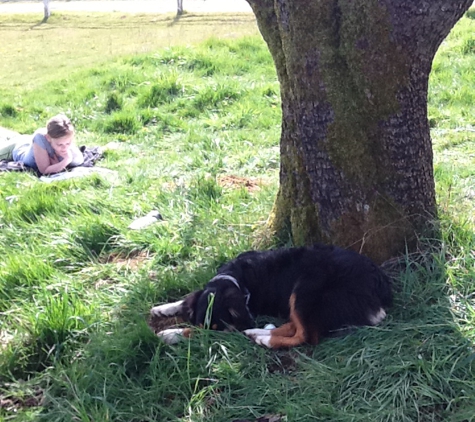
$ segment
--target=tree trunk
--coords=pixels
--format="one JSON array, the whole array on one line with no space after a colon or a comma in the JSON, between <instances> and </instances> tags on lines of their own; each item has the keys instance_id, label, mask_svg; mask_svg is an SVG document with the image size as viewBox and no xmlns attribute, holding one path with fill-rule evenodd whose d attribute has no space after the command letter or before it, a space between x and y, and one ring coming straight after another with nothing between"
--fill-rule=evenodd
<instances>
[{"instance_id":1,"label":"tree trunk","mask_svg":"<svg viewBox=\"0 0 475 422\"><path fill-rule=\"evenodd\" d=\"M280 187L270 221L271 228L278 236L290 232L294 244L308 244L319 241L350 247L364 253L379 262L411 248L436 217L436 209L431 142L427 114L428 79L433 58L440 44L471 4L470 0L248 0L256 16L259 28L273 56L281 88L282 113Z\"/></svg>"},{"instance_id":2,"label":"tree trunk","mask_svg":"<svg viewBox=\"0 0 475 422\"><path fill-rule=\"evenodd\" d=\"M183 14L183 0L177 0L177 15L179 16Z\"/></svg>"},{"instance_id":3,"label":"tree trunk","mask_svg":"<svg viewBox=\"0 0 475 422\"><path fill-rule=\"evenodd\" d=\"M51 14L50 11L49 0L43 0L44 8L44 16L43 21L46 22L48 18L49 18Z\"/></svg>"}]
</instances>

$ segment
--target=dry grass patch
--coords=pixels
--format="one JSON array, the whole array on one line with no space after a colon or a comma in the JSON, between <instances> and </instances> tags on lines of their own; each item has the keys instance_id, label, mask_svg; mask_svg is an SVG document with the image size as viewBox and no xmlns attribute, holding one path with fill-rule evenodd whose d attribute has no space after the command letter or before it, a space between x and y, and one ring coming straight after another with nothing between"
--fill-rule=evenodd
<instances>
[{"instance_id":1,"label":"dry grass patch","mask_svg":"<svg viewBox=\"0 0 475 422\"><path fill-rule=\"evenodd\" d=\"M15 86L25 88L32 88L45 82L44 74L49 74L49 80L66 78L72 71L97 65L121 56L146 53L170 46L196 44L211 37L220 38L236 38L242 36L259 34L253 14L186 14L176 22L174 14L131 14L119 13L64 12L53 14L46 23L42 23L35 14L10 15L0 15L0 57L0 89Z\"/></svg>"},{"instance_id":2,"label":"dry grass patch","mask_svg":"<svg viewBox=\"0 0 475 422\"><path fill-rule=\"evenodd\" d=\"M148 252L140 251L134 251L125 255L123 252L115 253L111 253L101 260L102 263L107 263L114 264L118 270L128 269L127 270L135 271L139 269L150 258Z\"/></svg>"}]
</instances>

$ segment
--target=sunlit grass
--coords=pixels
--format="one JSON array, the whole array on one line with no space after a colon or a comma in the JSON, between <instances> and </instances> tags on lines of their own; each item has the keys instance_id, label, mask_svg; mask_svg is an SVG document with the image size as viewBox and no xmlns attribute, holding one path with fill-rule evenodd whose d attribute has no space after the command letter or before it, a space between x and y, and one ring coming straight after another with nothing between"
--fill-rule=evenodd
<instances>
[{"instance_id":1,"label":"sunlit grass","mask_svg":"<svg viewBox=\"0 0 475 422\"><path fill-rule=\"evenodd\" d=\"M46 184L28 173L5 173L0 178L0 399L11 404L0 409L0 418L48 421L212 421L255 420L268 414L289 421L473 421L475 402L474 353L475 323L473 278L475 274L475 242L473 217L475 152L473 85L473 19L463 18L440 49L431 77L429 99L441 233L440 239L422 240L423 253L409 256L395 269L395 302L384 325L362 329L344 338L326 339L317 348L302 347L289 351L271 351L256 347L240 334L199 331L192 340L172 347L164 345L147 327L146 318L151 304L176 299L206 283L221 263L254 246L270 247L260 236L276 194L279 165L280 108L279 89L271 58L262 40L256 36L233 39L242 25L256 29L248 16L229 29L227 22L188 16L180 24L170 25L172 17L60 14L43 26L27 31L35 22L31 16L0 17L0 35L16 36L14 48L11 41L0 44L5 72L0 72L0 125L30 133L59 110L71 116L78 130L78 144L112 146L98 165L118 172L111 179L99 176ZM126 229L132 220L154 209L160 210L163 220L140 232ZM32 54L50 48L56 60L25 70L28 47L34 40ZM23 403L36 393L45 400L30 408ZM202 43L191 42L207 37L208 30L218 35ZM53 63L68 63L68 70L54 68ZM236 184L223 183L224 177L234 177ZM26 72L12 72L16 65ZM177 39L188 41L173 46Z\"/></svg>"},{"instance_id":2,"label":"sunlit grass","mask_svg":"<svg viewBox=\"0 0 475 422\"><path fill-rule=\"evenodd\" d=\"M431 132L434 145L435 154L434 158L439 205L444 212L449 212L451 216L465 225L469 223L471 228L475 227L475 222L472 211L473 205L475 178L475 153L473 147L473 141L475 137L475 90L473 90L473 70L475 66L475 52L472 47L475 39L474 34L474 21L472 12L471 18L465 16L453 30L450 38L443 43L435 59L430 82L429 109L429 116L432 128Z\"/></svg>"},{"instance_id":3,"label":"sunlit grass","mask_svg":"<svg viewBox=\"0 0 475 422\"><path fill-rule=\"evenodd\" d=\"M80 68L89 68L125 55L147 53L161 48L182 45L187 46L207 39L212 36L219 38L234 38L258 33L255 18L252 14L185 14L177 22L173 14L158 15L144 14L70 12L55 12L46 23L41 23L41 18L37 15L30 14L15 15L1 14L0 19L0 91L14 87L18 89L29 87L34 88L48 80L52 81L61 79Z\"/></svg>"}]
</instances>

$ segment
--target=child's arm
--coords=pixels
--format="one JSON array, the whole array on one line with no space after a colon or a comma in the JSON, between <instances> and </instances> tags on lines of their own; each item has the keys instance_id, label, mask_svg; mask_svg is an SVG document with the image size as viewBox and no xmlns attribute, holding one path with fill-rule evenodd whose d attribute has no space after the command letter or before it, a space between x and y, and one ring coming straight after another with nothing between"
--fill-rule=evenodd
<instances>
[{"instance_id":1,"label":"child's arm","mask_svg":"<svg viewBox=\"0 0 475 422\"><path fill-rule=\"evenodd\" d=\"M33 150L35 159L38 169L40 173L45 174L57 173L65 169L67 165L71 163L73 157L71 151L68 151L68 155L61 161L53 163L47 151L40 146L36 143L33 143Z\"/></svg>"}]
</instances>

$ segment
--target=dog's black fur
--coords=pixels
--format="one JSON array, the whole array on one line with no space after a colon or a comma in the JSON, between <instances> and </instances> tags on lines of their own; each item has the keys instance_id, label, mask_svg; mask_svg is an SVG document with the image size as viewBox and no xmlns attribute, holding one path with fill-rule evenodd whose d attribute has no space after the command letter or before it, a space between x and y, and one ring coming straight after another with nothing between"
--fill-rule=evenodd
<instances>
[{"instance_id":1,"label":"dog's black fur","mask_svg":"<svg viewBox=\"0 0 475 422\"><path fill-rule=\"evenodd\" d=\"M253 316L264 315L289 319L304 328L303 341L317 343L319 338L340 329L353 326L374 325L385 316L384 309L390 306L392 302L391 282L387 275L368 258L353 251L320 244L310 247L306 247L246 252L220 267L216 275L204 288L191 294L179 303L179 313L193 325L206 326L219 330L244 330L253 326Z\"/></svg>"}]
</instances>

